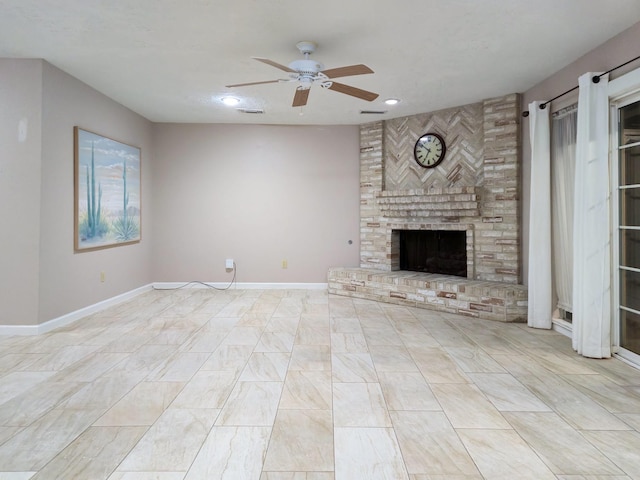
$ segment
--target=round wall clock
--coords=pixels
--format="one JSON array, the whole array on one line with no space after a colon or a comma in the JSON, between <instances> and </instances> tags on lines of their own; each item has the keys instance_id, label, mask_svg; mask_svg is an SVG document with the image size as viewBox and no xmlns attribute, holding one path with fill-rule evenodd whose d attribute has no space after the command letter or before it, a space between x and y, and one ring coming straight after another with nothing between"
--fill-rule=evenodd
<instances>
[{"instance_id":1,"label":"round wall clock","mask_svg":"<svg viewBox=\"0 0 640 480\"><path fill-rule=\"evenodd\" d=\"M446 146L443 138L439 135L435 133L426 133L417 140L414 149L414 157L417 163L423 167L428 168L435 168L444 158L446 150Z\"/></svg>"}]
</instances>

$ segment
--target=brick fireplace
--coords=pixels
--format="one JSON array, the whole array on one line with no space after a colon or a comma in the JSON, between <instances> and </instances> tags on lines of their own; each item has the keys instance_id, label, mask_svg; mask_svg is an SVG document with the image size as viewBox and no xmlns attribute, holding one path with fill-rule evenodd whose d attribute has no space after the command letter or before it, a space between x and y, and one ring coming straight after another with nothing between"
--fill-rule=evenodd
<instances>
[{"instance_id":1,"label":"brick fireplace","mask_svg":"<svg viewBox=\"0 0 640 480\"><path fill-rule=\"evenodd\" d=\"M523 321L526 317L526 287L521 285L520 229L520 119L519 95L514 94L446 110L362 125L360 132L360 197L360 269L334 268L329 271L329 289L331 293L367 298L504 321ZM399 230L462 230L466 233L467 277L400 271ZM419 136L428 131L440 133L447 143L447 157L436 169L425 169L413 161L413 145Z\"/></svg>"}]
</instances>

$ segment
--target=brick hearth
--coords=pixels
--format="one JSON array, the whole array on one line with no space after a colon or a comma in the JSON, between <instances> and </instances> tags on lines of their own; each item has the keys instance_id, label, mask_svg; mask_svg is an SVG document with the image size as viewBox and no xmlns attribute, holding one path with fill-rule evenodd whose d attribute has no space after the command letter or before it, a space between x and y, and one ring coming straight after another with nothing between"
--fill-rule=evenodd
<instances>
[{"instance_id":1,"label":"brick hearth","mask_svg":"<svg viewBox=\"0 0 640 480\"><path fill-rule=\"evenodd\" d=\"M402 271L388 272L377 272L370 269L352 268L330 268L328 276L329 293L436 310L443 312L459 314L471 317L507 322L525 322L527 314L527 290L525 286L494 282L463 279L453 276Z\"/></svg>"}]
</instances>

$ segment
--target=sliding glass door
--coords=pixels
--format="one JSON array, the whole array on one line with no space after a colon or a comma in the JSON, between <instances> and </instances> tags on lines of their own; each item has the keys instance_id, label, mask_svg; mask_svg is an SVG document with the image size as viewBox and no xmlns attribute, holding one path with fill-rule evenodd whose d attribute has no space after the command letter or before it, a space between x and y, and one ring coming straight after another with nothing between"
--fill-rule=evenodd
<instances>
[{"instance_id":1,"label":"sliding glass door","mask_svg":"<svg viewBox=\"0 0 640 480\"><path fill-rule=\"evenodd\" d=\"M619 353L637 362L640 354L640 99L637 95L615 105L618 115L618 154L617 165L613 168L617 170L617 211L617 253L617 294L618 300L616 325Z\"/></svg>"}]
</instances>

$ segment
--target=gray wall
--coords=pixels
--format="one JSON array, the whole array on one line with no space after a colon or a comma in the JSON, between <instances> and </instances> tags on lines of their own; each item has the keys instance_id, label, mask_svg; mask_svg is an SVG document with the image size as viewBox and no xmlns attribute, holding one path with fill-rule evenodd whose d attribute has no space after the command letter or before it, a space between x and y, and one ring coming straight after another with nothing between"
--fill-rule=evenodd
<instances>
[{"instance_id":1,"label":"gray wall","mask_svg":"<svg viewBox=\"0 0 640 480\"><path fill-rule=\"evenodd\" d=\"M153 216L152 187L149 173L153 165L152 123L44 61L43 73L42 140L42 164L40 254L40 268L39 287L40 311L38 323L128 291L151 282L151 249L152 237L149 233ZM142 165L142 206L144 210L142 221L142 238L141 243L91 252L73 253L73 204L74 200L73 153L73 129L75 125L125 143L141 147ZM105 282L100 281L100 272L105 272Z\"/></svg>"},{"instance_id":2,"label":"gray wall","mask_svg":"<svg viewBox=\"0 0 640 480\"><path fill-rule=\"evenodd\" d=\"M277 126L259 125L157 124L154 128L155 161L153 171L155 217L153 231L153 278L157 281L229 281L233 276L224 269L225 258L233 258L238 266L238 282L299 282L326 283L329 266L357 266L359 261L359 132L358 126ZM282 260L287 260L288 268L282 269Z\"/></svg>"},{"instance_id":3,"label":"gray wall","mask_svg":"<svg viewBox=\"0 0 640 480\"><path fill-rule=\"evenodd\" d=\"M38 301L40 221L41 145L42 62L37 60L12 60L0 59L0 324L37 324ZM23 126L23 135L18 135L21 122Z\"/></svg>"},{"instance_id":4,"label":"gray wall","mask_svg":"<svg viewBox=\"0 0 640 480\"><path fill-rule=\"evenodd\" d=\"M74 199L73 154L73 127L77 125L121 141L139 146L143 151L143 203L146 215L143 226L150 226L153 210L150 179L144 176L144 171L152 168L152 123L42 60L16 60L0 59L0 143L2 149L0 159L0 325L32 325L41 323L147 284L151 281L151 236L144 233L141 244L75 254L73 248L73 203ZM26 140L21 138L18 133L20 121L27 123ZM100 272L106 272L105 283L100 282Z\"/></svg>"}]
</instances>

